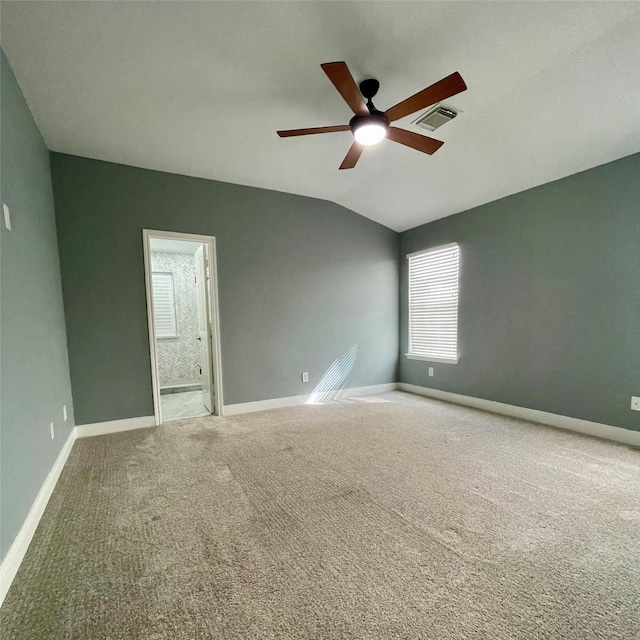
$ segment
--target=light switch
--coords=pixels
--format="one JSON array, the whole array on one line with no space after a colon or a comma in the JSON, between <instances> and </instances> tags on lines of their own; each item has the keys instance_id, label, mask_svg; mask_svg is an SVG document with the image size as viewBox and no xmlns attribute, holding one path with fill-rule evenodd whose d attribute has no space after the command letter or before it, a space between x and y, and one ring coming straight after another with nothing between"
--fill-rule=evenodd
<instances>
[{"instance_id":1,"label":"light switch","mask_svg":"<svg viewBox=\"0 0 640 640\"><path fill-rule=\"evenodd\" d=\"M11 230L11 226L10 211L8 206L4 203L3 202L4 223L7 230Z\"/></svg>"}]
</instances>

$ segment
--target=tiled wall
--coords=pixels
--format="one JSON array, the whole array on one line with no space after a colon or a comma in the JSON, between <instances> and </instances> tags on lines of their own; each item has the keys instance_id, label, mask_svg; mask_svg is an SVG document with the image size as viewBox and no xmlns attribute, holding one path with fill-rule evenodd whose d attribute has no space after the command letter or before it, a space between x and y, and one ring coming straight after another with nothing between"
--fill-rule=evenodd
<instances>
[{"instance_id":1,"label":"tiled wall","mask_svg":"<svg viewBox=\"0 0 640 640\"><path fill-rule=\"evenodd\" d=\"M193 255L161 252L152 252L151 257L153 271L173 273L176 307L178 338L157 339L158 365L161 387L196 383L200 383L197 308L197 303L195 283L195 265Z\"/></svg>"}]
</instances>

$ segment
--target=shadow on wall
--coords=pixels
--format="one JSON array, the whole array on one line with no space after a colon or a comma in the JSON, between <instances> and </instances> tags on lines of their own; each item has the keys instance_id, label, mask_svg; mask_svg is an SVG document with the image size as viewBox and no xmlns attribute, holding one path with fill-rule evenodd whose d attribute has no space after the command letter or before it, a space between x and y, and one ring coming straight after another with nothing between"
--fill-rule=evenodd
<instances>
[{"instance_id":1,"label":"shadow on wall","mask_svg":"<svg viewBox=\"0 0 640 640\"><path fill-rule=\"evenodd\" d=\"M334 361L334 362L325 373L305 404L326 404L340 399L344 392L344 386L357 358L358 350L357 344L354 344L352 348L341 357Z\"/></svg>"}]
</instances>

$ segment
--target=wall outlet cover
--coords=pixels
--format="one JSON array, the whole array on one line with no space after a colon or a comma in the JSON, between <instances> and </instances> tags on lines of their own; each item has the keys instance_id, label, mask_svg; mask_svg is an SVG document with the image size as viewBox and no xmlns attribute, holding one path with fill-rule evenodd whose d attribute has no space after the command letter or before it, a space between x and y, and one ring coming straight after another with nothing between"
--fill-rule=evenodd
<instances>
[{"instance_id":1,"label":"wall outlet cover","mask_svg":"<svg viewBox=\"0 0 640 640\"><path fill-rule=\"evenodd\" d=\"M55 437L54 428L54 424L52 421L50 424L50 431L52 441Z\"/></svg>"},{"instance_id":2,"label":"wall outlet cover","mask_svg":"<svg viewBox=\"0 0 640 640\"><path fill-rule=\"evenodd\" d=\"M636 411L640 411L640 396L632 396L631 399L631 409Z\"/></svg>"},{"instance_id":3,"label":"wall outlet cover","mask_svg":"<svg viewBox=\"0 0 640 640\"><path fill-rule=\"evenodd\" d=\"M302 377L301 375L302 381L303 382L308 382L309 380L309 376L308 372L302 372Z\"/></svg>"},{"instance_id":4,"label":"wall outlet cover","mask_svg":"<svg viewBox=\"0 0 640 640\"><path fill-rule=\"evenodd\" d=\"M63 416L65 423L67 420L67 410L66 405L67 404L63 405Z\"/></svg>"}]
</instances>

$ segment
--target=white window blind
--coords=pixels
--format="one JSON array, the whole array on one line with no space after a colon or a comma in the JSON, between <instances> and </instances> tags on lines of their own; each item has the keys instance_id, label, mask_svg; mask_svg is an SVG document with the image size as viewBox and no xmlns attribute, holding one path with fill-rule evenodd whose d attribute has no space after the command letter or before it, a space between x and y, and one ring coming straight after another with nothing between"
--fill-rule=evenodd
<instances>
[{"instance_id":1,"label":"white window blind","mask_svg":"<svg viewBox=\"0 0 640 640\"><path fill-rule=\"evenodd\" d=\"M409 305L409 353L406 354L408 358L454 363L458 361L457 331L458 309L459 248L456 242L408 255Z\"/></svg>"},{"instance_id":2,"label":"white window blind","mask_svg":"<svg viewBox=\"0 0 640 640\"><path fill-rule=\"evenodd\" d=\"M153 309L156 338L173 338L177 337L177 329L173 273L152 272Z\"/></svg>"}]
</instances>

